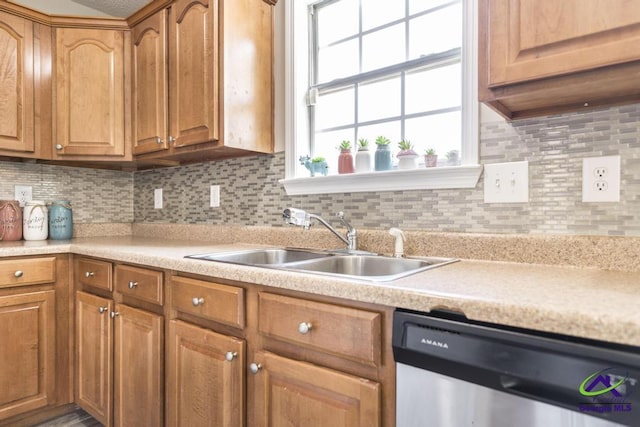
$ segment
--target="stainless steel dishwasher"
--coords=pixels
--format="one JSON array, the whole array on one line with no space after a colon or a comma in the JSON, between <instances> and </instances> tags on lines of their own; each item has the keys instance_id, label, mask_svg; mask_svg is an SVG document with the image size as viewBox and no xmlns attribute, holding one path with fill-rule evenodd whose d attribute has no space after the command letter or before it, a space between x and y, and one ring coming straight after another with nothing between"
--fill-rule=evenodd
<instances>
[{"instance_id":1,"label":"stainless steel dishwasher","mask_svg":"<svg viewBox=\"0 0 640 427\"><path fill-rule=\"evenodd\" d=\"M612 344L471 321L462 316L447 312L419 313L397 309L394 315L393 347L397 371L397 427L583 427L640 426L640 348Z\"/></svg>"}]
</instances>

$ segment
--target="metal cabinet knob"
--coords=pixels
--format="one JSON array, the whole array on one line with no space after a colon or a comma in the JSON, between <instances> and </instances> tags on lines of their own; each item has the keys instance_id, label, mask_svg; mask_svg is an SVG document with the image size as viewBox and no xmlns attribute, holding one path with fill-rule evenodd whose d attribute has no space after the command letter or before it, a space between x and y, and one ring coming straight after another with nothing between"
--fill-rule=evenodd
<instances>
[{"instance_id":1,"label":"metal cabinet knob","mask_svg":"<svg viewBox=\"0 0 640 427\"><path fill-rule=\"evenodd\" d=\"M56 150L61 150L63 149L63 145L61 144L56 144L55 146Z\"/></svg>"},{"instance_id":2,"label":"metal cabinet knob","mask_svg":"<svg viewBox=\"0 0 640 427\"><path fill-rule=\"evenodd\" d=\"M168 139L169 144L172 144L176 142L176 138L172 136L169 136Z\"/></svg>"},{"instance_id":3,"label":"metal cabinet knob","mask_svg":"<svg viewBox=\"0 0 640 427\"><path fill-rule=\"evenodd\" d=\"M192 302L193 306L197 307L204 304L205 301L204 298L200 297L194 297L192 300Z\"/></svg>"},{"instance_id":4,"label":"metal cabinet knob","mask_svg":"<svg viewBox=\"0 0 640 427\"><path fill-rule=\"evenodd\" d=\"M95 276L95 273L93 272L88 271L86 272L85 273L85 277L88 278Z\"/></svg>"},{"instance_id":5,"label":"metal cabinet knob","mask_svg":"<svg viewBox=\"0 0 640 427\"><path fill-rule=\"evenodd\" d=\"M119 316L120 313L118 312L111 312L110 314L111 318L116 318L114 317Z\"/></svg>"},{"instance_id":6,"label":"metal cabinet knob","mask_svg":"<svg viewBox=\"0 0 640 427\"><path fill-rule=\"evenodd\" d=\"M103 314L104 313L108 311L108 307L99 307L99 313Z\"/></svg>"},{"instance_id":7,"label":"metal cabinet knob","mask_svg":"<svg viewBox=\"0 0 640 427\"><path fill-rule=\"evenodd\" d=\"M23 271L19 270L18 270L14 272L14 276L17 278L21 278L23 275Z\"/></svg>"},{"instance_id":8,"label":"metal cabinet knob","mask_svg":"<svg viewBox=\"0 0 640 427\"><path fill-rule=\"evenodd\" d=\"M138 286L138 282L136 282L130 281L128 284L129 289L133 289L137 287Z\"/></svg>"},{"instance_id":9,"label":"metal cabinet knob","mask_svg":"<svg viewBox=\"0 0 640 427\"><path fill-rule=\"evenodd\" d=\"M230 352L226 352L225 357L226 361L230 362L234 360L237 356L238 354L237 352L233 352L229 351Z\"/></svg>"},{"instance_id":10,"label":"metal cabinet knob","mask_svg":"<svg viewBox=\"0 0 640 427\"><path fill-rule=\"evenodd\" d=\"M312 329L312 324L308 322L301 322L298 326L298 332L301 334L305 335L311 331Z\"/></svg>"},{"instance_id":11,"label":"metal cabinet knob","mask_svg":"<svg viewBox=\"0 0 640 427\"><path fill-rule=\"evenodd\" d=\"M159 137L156 137L156 143L160 145L161 144L163 143L163 139Z\"/></svg>"},{"instance_id":12,"label":"metal cabinet knob","mask_svg":"<svg viewBox=\"0 0 640 427\"><path fill-rule=\"evenodd\" d=\"M249 365L249 369L251 373L255 375L256 374L262 369L262 365L259 363L252 363Z\"/></svg>"}]
</instances>

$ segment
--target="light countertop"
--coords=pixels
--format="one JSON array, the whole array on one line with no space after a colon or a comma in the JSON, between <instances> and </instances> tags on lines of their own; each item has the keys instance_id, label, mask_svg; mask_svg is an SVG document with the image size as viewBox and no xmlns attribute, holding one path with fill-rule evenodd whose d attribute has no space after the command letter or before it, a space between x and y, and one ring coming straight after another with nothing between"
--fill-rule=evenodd
<instances>
[{"instance_id":1,"label":"light countertop","mask_svg":"<svg viewBox=\"0 0 640 427\"><path fill-rule=\"evenodd\" d=\"M201 242L125 236L76 239L71 241L15 242L0 242L0 257L5 257L60 253L71 253L237 281L422 311L444 308L462 312L471 319L632 345L640 347L640 273L504 262L465 260L393 281L375 283L310 274L189 259L185 259L184 255L254 248L262 245L238 244L214 245Z\"/></svg>"}]
</instances>

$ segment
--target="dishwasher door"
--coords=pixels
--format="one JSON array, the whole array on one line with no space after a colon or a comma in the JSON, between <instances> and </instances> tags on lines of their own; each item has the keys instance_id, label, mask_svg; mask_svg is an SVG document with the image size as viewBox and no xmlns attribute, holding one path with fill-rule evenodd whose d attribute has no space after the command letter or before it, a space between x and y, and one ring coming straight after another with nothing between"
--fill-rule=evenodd
<instances>
[{"instance_id":1,"label":"dishwasher door","mask_svg":"<svg viewBox=\"0 0 640 427\"><path fill-rule=\"evenodd\" d=\"M417 313L398 309L394 314L393 335L393 348L396 365L396 409L397 427L601 427L624 426L640 427L640 348L631 347L472 321L461 316L448 313Z\"/></svg>"}]
</instances>

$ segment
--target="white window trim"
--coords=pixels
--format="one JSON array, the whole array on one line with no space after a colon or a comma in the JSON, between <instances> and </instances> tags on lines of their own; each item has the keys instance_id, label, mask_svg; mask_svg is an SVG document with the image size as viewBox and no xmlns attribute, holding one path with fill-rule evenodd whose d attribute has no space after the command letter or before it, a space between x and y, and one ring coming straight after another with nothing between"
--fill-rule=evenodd
<instances>
[{"instance_id":1,"label":"white window trim","mask_svg":"<svg viewBox=\"0 0 640 427\"><path fill-rule=\"evenodd\" d=\"M298 40L306 40L308 22L306 12L307 2L299 1L285 1L285 175L285 179L280 180L289 195L320 194L358 192L438 189L475 188L482 172L482 166L478 163L479 149L479 112L477 74L477 0L463 0L467 26L462 51L463 63L470 63L471 67L463 67L463 78L468 84L468 90L463 90L462 111L462 149L461 166L425 168L421 169L309 177L296 177L299 155L308 153L298 153L296 141L309 138L306 120L299 120L300 113L306 111L305 97L306 93L307 59L308 52L307 43Z\"/></svg>"}]
</instances>

